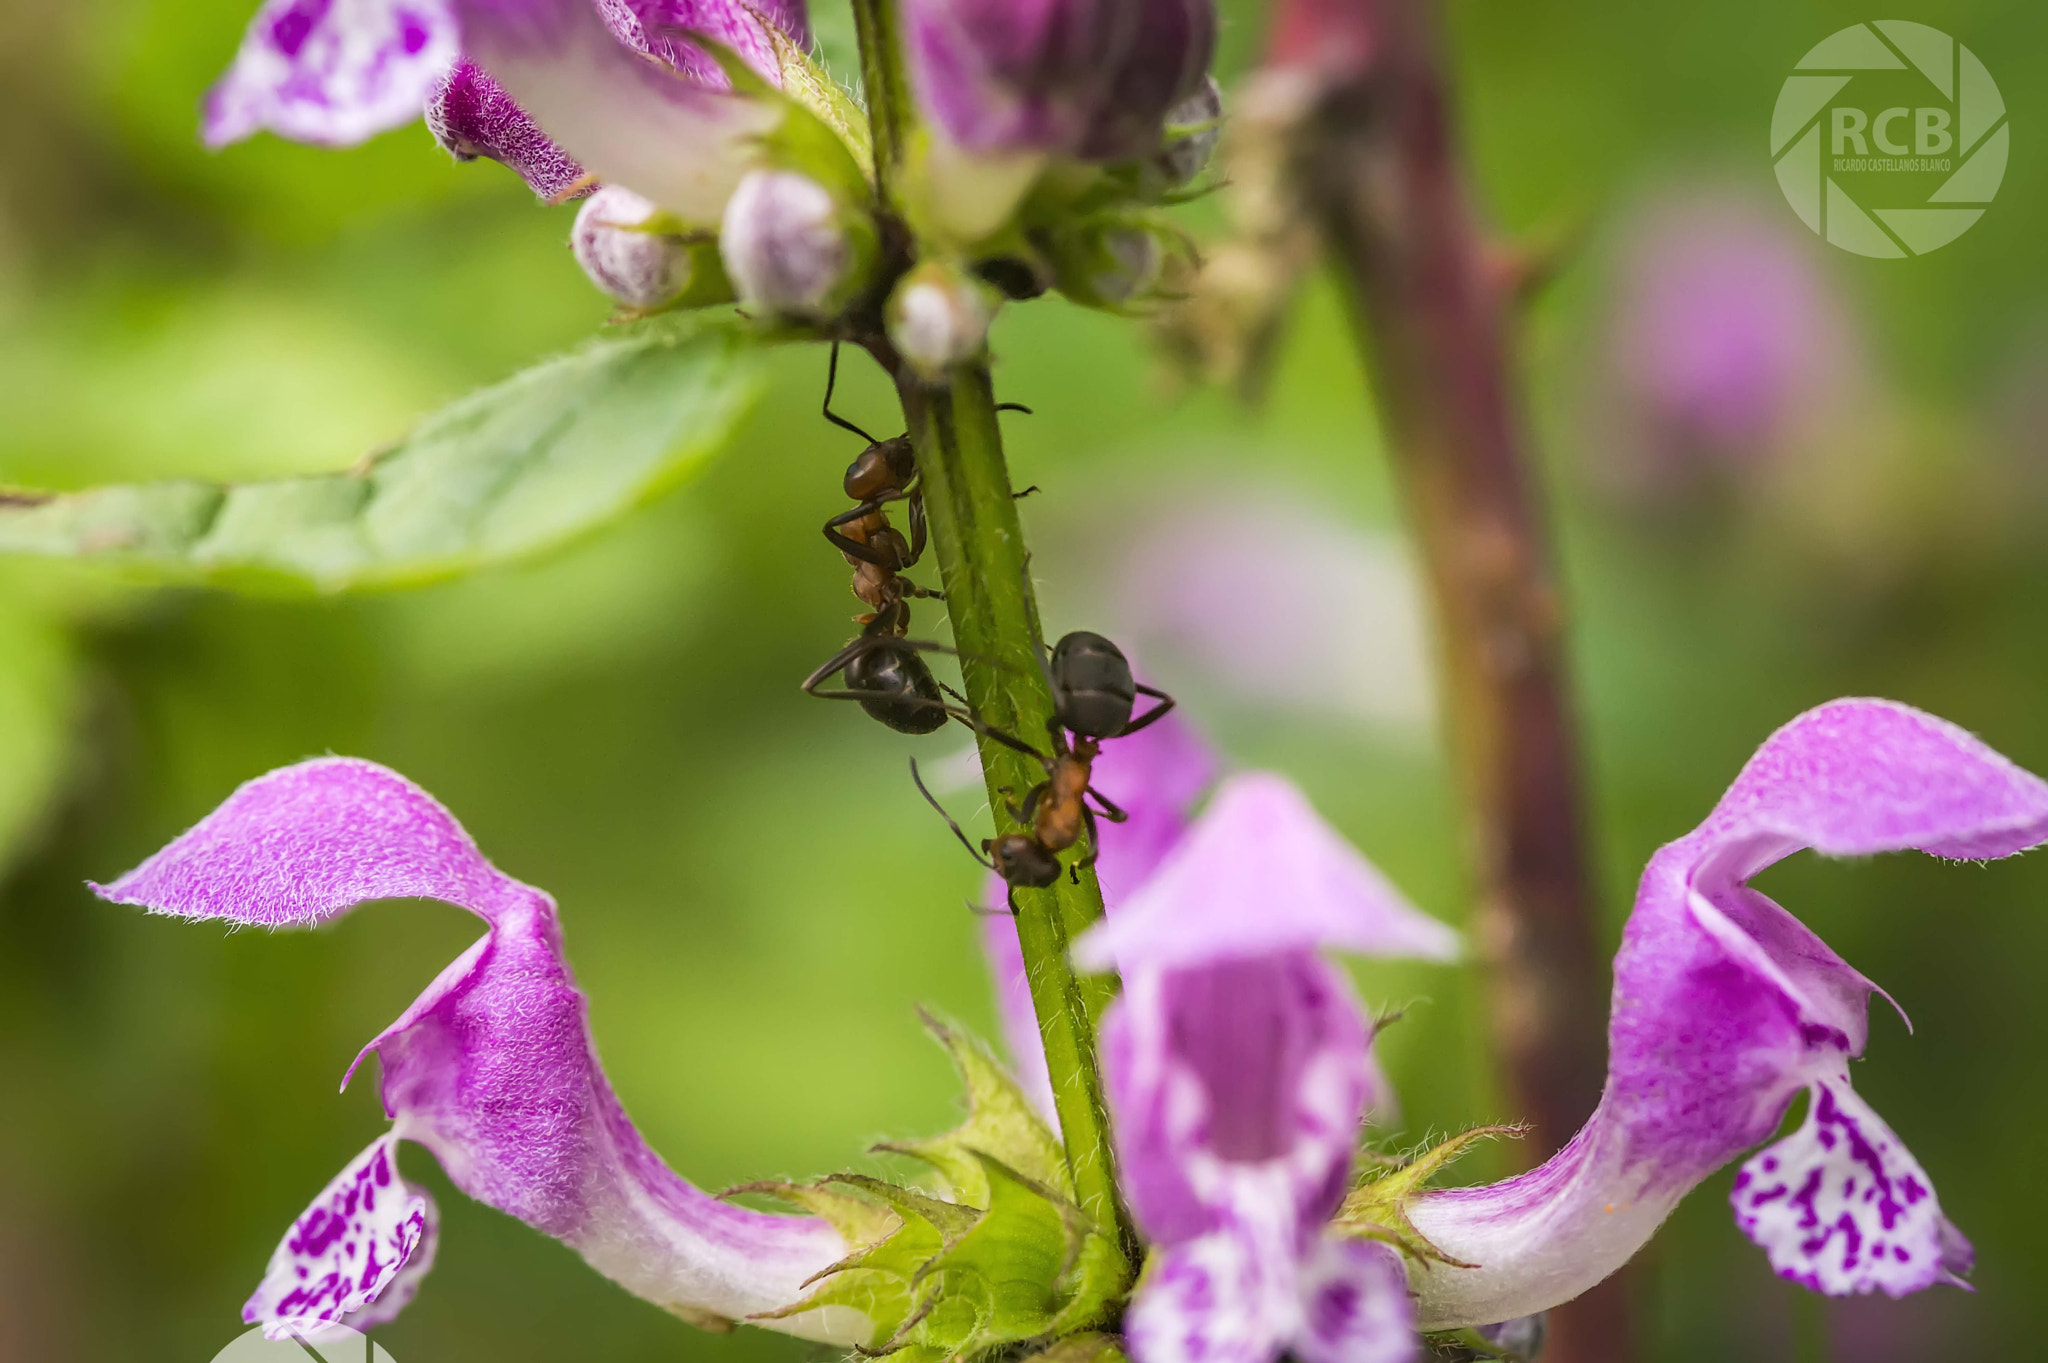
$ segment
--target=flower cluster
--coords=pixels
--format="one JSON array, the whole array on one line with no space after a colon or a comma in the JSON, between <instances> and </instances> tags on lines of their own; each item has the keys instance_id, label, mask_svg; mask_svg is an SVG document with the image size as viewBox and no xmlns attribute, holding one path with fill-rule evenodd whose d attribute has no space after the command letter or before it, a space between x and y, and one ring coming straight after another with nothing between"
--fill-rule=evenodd
<instances>
[{"instance_id":1,"label":"flower cluster","mask_svg":"<svg viewBox=\"0 0 2048 1363\"><path fill-rule=\"evenodd\" d=\"M595 284L634 313L737 301L755 316L796 327L884 331L913 368L931 378L979 353L1001 301L1057 288L1086 305L1121 311L1150 299L1181 240L1152 210L1202 170L1221 106L1206 72L1214 45L1214 0L1054 0L1012 5L973 0L918 0L903 7L904 46L924 117L904 153L901 201L884 202L858 106L813 59L802 0L269 0L255 17L234 64L207 100L205 137L217 146L263 130L326 145L345 145L420 117L455 157L498 159L549 199L591 192L572 236L576 257Z\"/></svg>"},{"instance_id":2,"label":"flower cluster","mask_svg":"<svg viewBox=\"0 0 2048 1363\"><path fill-rule=\"evenodd\" d=\"M1412 907L1279 776L1242 772L1209 789L1216 764L1177 717L1105 758L1101 776L1133 816L1104 839L1110 915L1075 946L1078 964L1122 976L1101 1040L1123 1196L1150 1252L1134 1291L1115 1234L1081 1214L1045 1117L1043 1067L1014 986L1014 940L991 938L1022 1085L972 1041L939 1026L975 1101L965 1126L938 1140L893 1147L932 1166L945 1197L858 1176L758 1188L810 1213L773 1216L705 1194L672 1172L637 1134L598 1065L552 899L493 868L445 809L394 772L358 759L322 758L260 777L102 896L162 913L273 928L319 925L367 899L432 898L469 908L488 930L371 1044L391 1126L322 1191L281 1242L244 1315L279 1336L386 1321L412 1297L436 1250L433 1202L398 1173L400 1141L426 1146L459 1189L575 1247L597 1270L692 1322L719 1327L738 1320L918 1362L1085 1338L1089 1357L1119 1345L1139 1363L1395 1363L1415 1356L1417 1331L1494 1326L1569 1300L1627 1261L1692 1186L1774 1135L1793 1098L1810 1096L1800 1126L1750 1158L1733 1187L1735 1218L1784 1277L1831 1295L1960 1283L1972 1256L1916 1160L1848 1083L1874 986L1747 880L1801 848L1847 857L1912 847L1951 860L2002 857L2048 840L2048 786L1947 723L1888 701L1840 701L1801 715L1766 742L1703 824L1651 859L1616 965L1610 1077L1599 1110L1565 1150L1534 1172L1488 1187L1428 1192L1422 1185L1463 1138L1406 1165L1352 1170L1367 1115L1392 1101L1369 1053L1374 1027L1329 951L1450 960L1454 934Z\"/></svg>"}]
</instances>

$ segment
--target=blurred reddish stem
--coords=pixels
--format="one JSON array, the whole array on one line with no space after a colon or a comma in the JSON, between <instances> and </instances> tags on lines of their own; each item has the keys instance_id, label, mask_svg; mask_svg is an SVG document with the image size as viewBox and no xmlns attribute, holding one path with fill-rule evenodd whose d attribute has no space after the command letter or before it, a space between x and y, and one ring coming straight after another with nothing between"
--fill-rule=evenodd
<instances>
[{"instance_id":1,"label":"blurred reddish stem","mask_svg":"<svg viewBox=\"0 0 2048 1363\"><path fill-rule=\"evenodd\" d=\"M1346 288L1435 601L1450 739L1462 772L1478 898L1475 937L1488 970L1493 1045L1519 1117L1535 1124L1526 1153L1539 1158L1559 1148L1591 1112L1602 1084L1607 983L1583 837L1577 743L1558 599L1527 433L1510 368L1514 283L1475 222L1453 129L1434 4L1427 0L1279 0L1266 80L1291 86L1300 109L1294 176ZM1553 1313L1547 1363L1622 1363L1631 1357L1625 1290L1618 1278Z\"/></svg>"}]
</instances>

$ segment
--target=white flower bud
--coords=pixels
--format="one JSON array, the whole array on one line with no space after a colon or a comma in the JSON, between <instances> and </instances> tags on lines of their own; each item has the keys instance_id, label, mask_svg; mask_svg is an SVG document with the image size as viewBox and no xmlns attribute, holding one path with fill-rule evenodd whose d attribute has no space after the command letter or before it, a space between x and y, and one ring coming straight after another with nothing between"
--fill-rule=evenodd
<instances>
[{"instance_id":1,"label":"white flower bud","mask_svg":"<svg viewBox=\"0 0 2048 1363\"><path fill-rule=\"evenodd\" d=\"M1166 122L1169 142L1153 161L1172 187L1190 183L1207 167L1220 137L1223 102L1220 88L1213 77L1206 77L1200 90L1170 110Z\"/></svg>"},{"instance_id":2,"label":"white flower bud","mask_svg":"<svg viewBox=\"0 0 2048 1363\"><path fill-rule=\"evenodd\" d=\"M770 314L819 319L834 317L859 293L874 255L873 232L864 217L845 211L825 186L801 173L759 169L742 180L726 206L719 243L726 269L744 305Z\"/></svg>"},{"instance_id":3,"label":"white flower bud","mask_svg":"<svg viewBox=\"0 0 2048 1363\"><path fill-rule=\"evenodd\" d=\"M691 250L673 236L639 229L659 212L654 204L621 186L607 185L597 190L584 203L575 220L571 241L574 256L592 282L602 291L630 307L647 310L667 304L688 290L697 272Z\"/></svg>"},{"instance_id":4,"label":"white flower bud","mask_svg":"<svg viewBox=\"0 0 2048 1363\"><path fill-rule=\"evenodd\" d=\"M927 381L938 382L951 366L975 358L984 348L997 301L988 286L956 269L935 261L918 266L899 282L888 303L885 318L889 340L899 354Z\"/></svg>"}]
</instances>

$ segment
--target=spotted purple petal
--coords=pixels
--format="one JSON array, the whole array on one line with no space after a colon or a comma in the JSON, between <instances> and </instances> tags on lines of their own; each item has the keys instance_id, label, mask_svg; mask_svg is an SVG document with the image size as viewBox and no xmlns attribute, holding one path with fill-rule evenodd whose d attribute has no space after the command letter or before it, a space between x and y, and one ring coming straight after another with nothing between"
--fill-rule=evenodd
<instances>
[{"instance_id":1,"label":"spotted purple petal","mask_svg":"<svg viewBox=\"0 0 2048 1363\"><path fill-rule=\"evenodd\" d=\"M542 132L524 110L491 78L471 62L460 59L429 94L425 111L427 126L440 146L461 161L485 156L512 168L543 199L554 199L583 177L583 168Z\"/></svg>"},{"instance_id":2,"label":"spotted purple petal","mask_svg":"<svg viewBox=\"0 0 2048 1363\"><path fill-rule=\"evenodd\" d=\"M1401 1261L1385 1245L1319 1236L1303 1255L1277 1227L1253 1221L1237 1223L1156 1253L1125 1317L1125 1340L1135 1363L1272 1363L1283 1355L1309 1363L1408 1363L1420 1352Z\"/></svg>"},{"instance_id":3,"label":"spotted purple petal","mask_svg":"<svg viewBox=\"0 0 2048 1363\"><path fill-rule=\"evenodd\" d=\"M437 977L403 1015L363 1050L381 1059L381 1093L395 1136L425 1144L462 1191L564 1242L628 1290L698 1323L717 1325L796 1302L806 1279L844 1255L844 1240L822 1220L748 1211L707 1195L674 1174L646 1144L622 1109L593 1051L585 1001L566 964L554 903L548 896L497 871L443 807L397 774L365 761L328 757L280 770L245 784L208 818L100 894L159 913L276 928L319 924L371 899L435 898L468 908L487 922L489 931ZM872 1324L856 1312L836 1307L774 1323L793 1334L841 1343L871 1338ZM287 1293L270 1294L270 1278L250 1306L275 1324Z\"/></svg>"},{"instance_id":4,"label":"spotted purple petal","mask_svg":"<svg viewBox=\"0 0 2048 1363\"><path fill-rule=\"evenodd\" d=\"M757 137L775 125L781 114L770 102L733 93L680 24L669 24L670 10L610 0L452 0L461 28L464 54L482 68L566 154L609 182L619 183L695 224L715 225L731 192L755 161ZM708 22L711 17L743 26L754 23L742 7L705 5L696 30L737 41L740 32ZM757 26L747 30L763 43Z\"/></svg>"},{"instance_id":5,"label":"spotted purple petal","mask_svg":"<svg viewBox=\"0 0 2048 1363\"><path fill-rule=\"evenodd\" d=\"M1646 869L1616 963L1608 1080L1599 1109L1566 1148L1537 1170L1494 1186L1429 1193L1410 1208L1415 1226L1444 1252L1477 1268L1432 1264L1417 1272L1421 1317L1426 1328L1481 1324L1545 1310L1595 1285L1634 1254L1683 1195L1711 1172L1772 1136L1793 1096L1818 1084L1829 1096L1804 1134L1770 1159L1827 1148L1823 1136L1844 1136L1829 1110L1885 1141L1886 1177L1927 1184L1895 1137L1847 1089L1846 1062L1865 1048L1867 999L1874 987L1781 907L1745 883L1760 870L1804 847L1842 857L1913 848L1943 857L1978 860L2009 855L2048 840L2048 786L1953 725L1900 704L1844 699L1802 714L1766 740L1701 827L1658 852ZM1815 1249L1810 1282L1831 1293L1904 1282L1826 1258L1846 1247L1846 1237ZM1943 1246L1948 1273L1964 1258L1959 1236L1944 1226L1930 1196L1907 1253ZM1758 1233L1782 1270L1787 1252L1775 1221L1764 1219ZM1918 1262L1922 1286L1946 1278Z\"/></svg>"},{"instance_id":6,"label":"spotted purple petal","mask_svg":"<svg viewBox=\"0 0 2048 1363\"><path fill-rule=\"evenodd\" d=\"M265 1277L244 1308L244 1321L263 1325L269 1339L311 1335L339 1322L359 1327L361 1314L375 1302L380 1307L399 1277L416 1259L422 1266L433 1258L435 1230L433 1204L425 1191L400 1179L396 1161L397 1136L383 1135L347 1165L302 1214L274 1252Z\"/></svg>"},{"instance_id":7,"label":"spotted purple petal","mask_svg":"<svg viewBox=\"0 0 2048 1363\"><path fill-rule=\"evenodd\" d=\"M1291 1342L1290 1354L1302 1363L1407 1363L1419 1354L1413 1310L1401 1261L1387 1245L1358 1239L1326 1237L1303 1268L1300 1292L1304 1317Z\"/></svg>"},{"instance_id":8,"label":"spotted purple petal","mask_svg":"<svg viewBox=\"0 0 2048 1363\"><path fill-rule=\"evenodd\" d=\"M1185 837L1116 917L1090 930L1074 946L1076 963L1088 969L1170 968L1328 948L1378 955L1451 960L1459 947L1453 930L1413 908L1376 868L1319 818L1298 789L1279 775L1254 772L1229 777Z\"/></svg>"},{"instance_id":9,"label":"spotted purple petal","mask_svg":"<svg viewBox=\"0 0 2048 1363\"><path fill-rule=\"evenodd\" d=\"M1798 1130L1749 1159L1738 1173L1730 1198L1739 1226L1765 1250L1779 1275L1831 1296L1882 1291L1895 1299L1943 1281L1961 1286L1972 1257L1966 1239L1945 1218L1922 1168L1878 1115L1845 1084L1821 1080L1812 1085L1807 1116Z\"/></svg>"},{"instance_id":10,"label":"spotted purple petal","mask_svg":"<svg viewBox=\"0 0 2048 1363\"><path fill-rule=\"evenodd\" d=\"M1136 1363L1271 1363L1289 1338L1299 1311L1292 1280L1293 1248L1287 1244L1262 1244L1254 1235L1227 1228L1155 1252L1127 1313L1124 1326L1126 1346Z\"/></svg>"},{"instance_id":11,"label":"spotted purple petal","mask_svg":"<svg viewBox=\"0 0 2048 1363\"><path fill-rule=\"evenodd\" d=\"M203 133L209 146L219 147L267 129L294 140L333 146L353 145L418 117L430 88L445 75L457 55L456 28L444 0L266 0L252 21L232 66L207 97Z\"/></svg>"}]
</instances>

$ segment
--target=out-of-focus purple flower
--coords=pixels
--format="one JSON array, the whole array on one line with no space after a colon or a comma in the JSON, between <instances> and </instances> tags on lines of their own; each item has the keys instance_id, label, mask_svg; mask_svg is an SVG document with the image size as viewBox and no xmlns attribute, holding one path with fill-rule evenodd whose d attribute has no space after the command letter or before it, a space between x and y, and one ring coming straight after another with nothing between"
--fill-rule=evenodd
<instances>
[{"instance_id":1,"label":"out-of-focus purple flower","mask_svg":"<svg viewBox=\"0 0 2048 1363\"><path fill-rule=\"evenodd\" d=\"M735 52L773 84L781 80L775 34L800 45L808 41L803 0L754 7L731 0L268 0L251 24L235 62L208 97L204 135L216 147L266 128L299 140L345 146L409 121L427 109L436 137L458 155L486 155L507 161L542 193L553 194L573 180L576 163L695 221L713 222L750 162L747 140L771 126L778 114L763 102L738 94L693 33Z\"/></svg>"},{"instance_id":2,"label":"out-of-focus purple flower","mask_svg":"<svg viewBox=\"0 0 2048 1363\"><path fill-rule=\"evenodd\" d=\"M1142 652L1264 709L1283 707L1426 734L1432 711L1432 688L1421 592L1408 555L1393 537L1360 529L1295 496L1202 486L1158 499L1135 519L1125 515L1116 525L1117 558L1102 565L1102 576L1115 584L1114 620Z\"/></svg>"},{"instance_id":3,"label":"out-of-focus purple flower","mask_svg":"<svg viewBox=\"0 0 2048 1363\"><path fill-rule=\"evenodd\" d=\"M267 128L293 140L333 146L350 145L418 118L430 89L445 76L458 54L457 26L444 0L266 0L253 18L233 67L207 95L203 136L215 148Z\"/></svg>"},{"instance_id":4,"label":"out-of-focus purple flower","mask_svg":"<svg viewBox=\"0 0 2048 1363\"><path fill-rule=\"evenodd\" d=\"M1459 1265L1426 1262L1413 1275L1425 1328L1474 1325L1544 1310L1594 1286L1634 1254L1686 1192L1721 1166L1771 1137L1797 1094L1810 1098L1803 1123L1744 1164L1731 1195L1737 1222L1765 1251L1780 1276L1832 1295L1881 1291L1894 1297L1960 1279L1972 1262L1969 1243L1943 1215L1929 1179L1903 1143L1850 1087L1847 1063L1865 1048L1870 984L1789 913L1747 883L1762 869L1803 848L1843 857L1914 848L1942 858L1978 860L2007 856L2048 841L2048 786L1947 722L1889 701L1842 700L1806 712L1766 740L1701 827L1657 852L1645 872L1615 969L1608 1083L1597 1111L1568 1147L1535 1171L1493 1186L1427 1193L1407 1204L1414 1229Z\"/></svg>"},{"instance_id":5,"label":"out-of-focus purple flower","mask_svg":"<svg viewBox=\"0 0 2048 1363\"><path fill-rule=\"evenodd\" d=\"M1400 1262L1387 1246L1333 1236L1326 1224L1345 1196L1353 1154L1377 1081L1369 1059L1371 1029L1346 975L1318 954L1326 949L1447 960L1457 951L1453 932L1414 909L1281 778L1255 772L1227 779L1190 830L1119 912L1075 943L1078 965L1121 971L1125 991L1103 1022L1103 1066L1125 1196L1155 1254L1126 1319L1126 1340L1137 1363L1270 1363L1284 1352L1329 1363L1392 1363L1412 1357L1417 1347Z\"/></svg>"},{"instance_id":6,"label":"out-of-focus purple flower","mask_svg":"<svg viewBox=\"0 0 2048 1363\"><path fill-rule=\"evenodd\" d=\"M1216 19L1213 0L906 0L903 14L906 50L923 109L950 142L972 153L1038 152L1105 160L1148 154L1158 148L1167 111L1197 92L1213 52Z\"/></svg>"},{"instance_id":7,"label":"out-of-focus purple flower","mask_svg":"<svg viewBox=\"0 0 2048 1363\"><path fill-rule=\"evenodd\" d=\"M279 770L241 786L218 810L135 870L98 892L108 899L183 918L274 928L316 926L369 899L437 898L483 917L489 930L358 1056L379 1056L382 1100L394 1125L327 1187L288 1232L243 1314L278 1338L340 1322L364 1326L386 1319L410 1296L434 1249L433 1208L397 1171L397 1141L426 1145L460 1190L576 1248L591 1265L629 1290L696 1323L717 1326L797 1302L805 1281L846 1254L846 1241L821 1218L764 1215L710 1197L674 1174L646 1144L621 1107L595 1056L584 999L567 966L553 900L493 868L447 811L399 775L368 762L330 757ZM844 1344L870 1339L873 1323L845 1307L768 1322L792 1334Z\"/></svg>"},{"instance_id":8,"label":"out-of-focus purple flower","mask_svg":"<svg viewBox=\"0 0 2048 1363\"><path fill-rule=\"evenodd\" d=\"M1742 468L1781 454L1825 412L1842 405L1860 367L1843 306L1830 288L1810 237L1790 226L1782 213L1733 195L1696 191L1656 205L1634 227L1622 253L1608 361L1616 467L1602 471L1627 491L1670 492L1702 474Z\"/></svg>"},{"instance_id":9,"label":"out-of-focus purple flower","mask_svg":"<svg viewBox=\"0 0 2048 1363\"><path fill-rule=\"evenodd\" d=\"M1107 912L1114 912L1154 871L1185 833L1193 807L1218 776L1219 765L1211 750L1179 713L1170 713L1143 730L1105 744L1093 767L1092 785L1129 815L1124 822L1097 821L1101 844L1096 869ZM996 984L999 1010L1015 1077L1049 1121L1056 1120L1047 1070L1014 919L993 913L984 920L984 943ZM985 903L1002 904L1008 890L1000 876L992 875L986 880Z\"/></svg>"}]
</instances>

